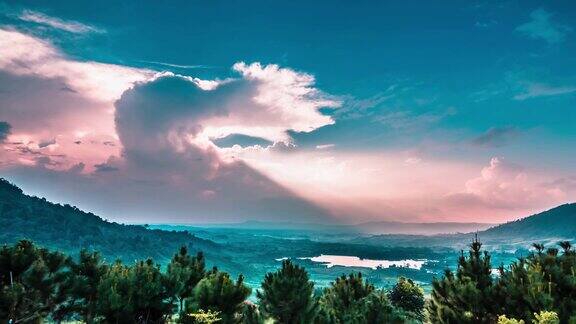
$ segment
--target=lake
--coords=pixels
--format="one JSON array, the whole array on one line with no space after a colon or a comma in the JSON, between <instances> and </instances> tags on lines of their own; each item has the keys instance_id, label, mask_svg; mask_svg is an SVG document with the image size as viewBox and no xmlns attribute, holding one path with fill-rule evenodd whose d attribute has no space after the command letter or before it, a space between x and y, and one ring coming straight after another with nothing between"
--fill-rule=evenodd
<instances>
[{"instance_id":1,"label":"lake","mask_svg":"<svg viewBox=\"0 0 576 324\"><path fill-rule=\"evenodd\" d=\"M375 269L379 268L401 267L421 270L422 265L428 261L424 259L420 260L407 259L391 261L389 260L380 260L364 259L354 256L330 255L321 254L321 256L300 258L301 259L307 259L314 262L326 264L328 268L335 266L354 267L361 267Z\"/></svg>"}]
</instances>

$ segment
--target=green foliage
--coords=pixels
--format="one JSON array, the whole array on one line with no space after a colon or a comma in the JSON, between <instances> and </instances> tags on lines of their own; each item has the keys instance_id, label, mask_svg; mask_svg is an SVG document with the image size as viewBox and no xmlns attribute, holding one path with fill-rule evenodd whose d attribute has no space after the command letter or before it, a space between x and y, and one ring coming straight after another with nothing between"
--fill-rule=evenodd
<instances>
[{"instance_id":1,"label":"green foliage","mask_svg":"<svg viewBox=\"0 0 576 324\"><path fill-rule=\"evenodd\" d=\"M569 242L559 242L562 251L554 248L545 249L541 244L534 244L535 251L525 258L521 258L507 269L502 266L499 269L499 276L489 275L490 263L488 254L480 251L480 243L474 242L471 246L469 256L460 258L456 276L448 270L441 280L435 280L428 307L429 320L434 323L491 323L495 321L502 321L530 323L538 323L543 320L554 323L556 317L558 323L570 323L576 311L576 255Z\"/></svg>"},{"instance_id":2,"label":"green foliage","mask_svg":"<svg viewBox=\"0 0 576 324\"><path fill-rule=\"evenodd\" d=\"M59 310L65 305L67 298L69 278L68 258L60 253L38 248L30 241L24 240L13 246L3 246L0 251L0 281L2 286L0 292L0 320L5 321L10 319L14 321L27 322L38 321L53 313L58 317L63 317L66 313Z\"/></svg>"},{"instance_id":3,"label":"green foliage","mask_svg":"<svg viewBox=\"0 0 576 324\"><path fill-rule=\"evenodd\" d=\"M389 323L391 324L396 323L400 324L401 323L420 322L420 316L406 312L400 308L396 308L390 301L386 293L381 290L377 290L368 295L365 299L359 318L361 319L361 323Z\"/></svg>"},{"instance_id":4,"label":"green foliage","mask_svg":"<svg viewBox=\"0 0 576 324\"><path fill-rule=\"evenodd\" d=\"M535 318L534 323L537 324L559 324L560 320L557 314L557 313L550 311L542 311L539 313L535 313L534 316Z\"/></svg>"},{"instance_id":5,"label":"green foliage","mask_svg":"<svg viewBox=\"0 0 576 324\"><path fill-rule=\"evenodd\" d=\"M431 321L435 323L494 323L497 318L494 311L498 304L494 299L493 279L491 273L490 254L481 251L481 243L476 240L471 244L469 253L467 258L463 252L459 259L456 274L447 270L442 280L433 280L433 289L428 307L428 315Z\"/></svg>"},{"instance_id":6,"label":"green foliage","mask_svg":"<svg viewBox=\"0 0 576 324\"><path fill-rule=\"evenodd\" d=\"M187 314L196 312L200 310L209 311L209 310L219 312L221 319L221 323L235 323L239 321L240 316L242 309L242 305L251 292L251 289L244 284L241 274L235 283L231 278L229 274L215 269L199 282L194 290L194 294L190 301L186 306L185 313L182 317L183 321L186 321Z\"/></svg>"},{"instance_id":7,"label":"green foliage","mask_svg":"<svg viewBox=\"0 0 576 324\"><path fill-rule=\"evenodd\" d=\"M245 302L243 305L241 317L241 323L244 324L263 324L267 322L262 317L258 309L257 305L255 305L249 302Z\"/></svg>"},{"instance_id":8,"label":"green foliage","mask_svg":"<svg viewBox=\"0 0 576 324\"><path fill-rule=\"evenodd\" d=\"M323 294L320 298L320 310L315 322L318 323L340 323L344 324L367 323L405 323L410 322L410 315L392 305L386 293L381 290L376 290L374 286L364 281L361 273L339 277L332 283L330 287L324 290Z\"/></svg>"},{"instance_id":9,"label":"green foliage","mask_svg":"<svg viewBox=\"0 0 576 324\"><path fill-rule=\"evenodd\" d=\"M529 322L535 312L552 307L553 301L552 295L548 293L546 280L540 269L539 265L533 263L529 260L522 258L510 265L509 270L505 270L503 266L499 268L500 277L497 283L494 297L500 302L501 312L505 312L510 316L521 319Z\"/></svg>"},{"instance_id":10,"label":"green foliage","mask_svg":"<svg viewBox=\"0 0 576 324\"><path fill-rule=\"evenodd\" d=\"M98 252L90 252L86 250L82 250L77 263L71 262L72 280L72 288L70 291L71 301L67 308L69 312L74 312L78 314L82 320L88 323L93 322L96 311L96 306L99 299L99 295L98 291L99 285L102 279L109 271L109 267L103 261Z\"/></svg>"},{"instance_id":11,"label":"green foliage","mask_svg":"<svg viewBox=\"0 0 576 324\"><path fill-rule=\"evenodd\" d=\"M167 277L170 293L178 299L180 311L184 309L183 303L185 299L191 297L193 294L194 289L198 283L205 275L205 262L203 252L198 252L195 257L188 254L188 249L184 246L182 246L177 254L176 253L167 267Z\"/></svg>"},{"instance_id":12,"label":"green foliage","mask_svg":"<svg viewBox=\"0 0 576 324\"><path fill-rule=\"evenodd\" d=\"M289 260L284 260L282 264L282 268L276 272L266 274L261 286L261 290L257 291L257 296L259 300L260 308L262 315L273 319L278 323L286 324L299 323L310 323L314 318L317 304L313 297L314 285L309 279L308 274L305 269L294 264Z\"/></svg>"},{"instance_id":13,"label":"green foliage","mask_svg":"<svg viewBox=\"0 0 576 324\"><path fill-rule=\"evenodd\" d=\"M183 323L232 323L259 324L271 322L282 323L370 323L375 322L400 323L410 319L409 314L392 306L384 291L376 291L373 285L364 282L361 274L339 277L321 298L323 306L320 317L314 320L318 303L313 294L313 285L304 269L289 262L284 262L283 267L276 272L267 275L258 297L266 316L262 316L257 306L245 301L251 290L244 284L242 275L234 282L227 273L214 269L206 273L202 254L190 257L184 247L175 255L165 274L160 271L160 267L151 260L139 261L130 266L118 261L111 265L105 264L99 253L83 250L76 261L62 254L38 248L29 241L22 241L13 246L4 246L0 251L0 320L14 319L20 322L41 322L45 320L81 320L87 323L159 323L171 320L176 311L175 302L181 296L186 296L185 288L191 287L191 296L185 298L187 303L178 320Z\"/></svg>"},{"instance_id":14,"label":"green foliage","mask_svg":"<svg viewBox=\"0 0 576 324\"><path fill-rule=\"evenodd\" d=\"M98 253L82 250L76 260L63 254L35 246L31 241L23 240L11 246L3 246L0 250L0 321L7 322L11 319L20 323L60 322L66 320L80 320L87 323L155 323L174 322L177 311L176 301L183 300L187 301L177 320L182 323L224 323L262 324L267 322L284 323L349 324L382 323L422 323L423 294L421 288L408 279L400 278L395 286L388 292L376 288L365 281L361 274L352 274L338 278L318 296L314 296L314 287L305 269L286 260L278 271L267 274L258 293L259 306L246 301L252 290L245 285L242 275L235 282L229 274L216 269L206 272L202 253L192 257L184 247L174 256L165 273L150 259L125 266L120 260L108 266ZM559 250L536 245L534 252L514 263L508 268L501 266L498 275L491 274L490 255L481 251L481 244L477 241L471 244L467 257L462 253L456 272L447 271L441 280L435 280L431 297L427 302L428 323L456 323L543 324L576 323L576 257L570 243L561 241Z\"/></svg>"},{"instance_id":15,"label":"green foliage","mask_svg":"<svg viewBox=\"0 0 576 324\"><path fill-rule=\"evenodd\" d=\"M423 318L424 303L425 305L424 293L423 289L411 280L403 277L400 277L398 281L394 286L389 293L390 300L394 306L401 308L406 311L416 314L419 318Z\"/></svg>"},{"instance_id":16,"label":"green foliage","mask_svg":"<svg viewBox=\"0 0 576 324\"><path fill-rule=\"evenodd\" d=\"M500 315L498 318L497 324L525 324L524 320L519 320L512 318L510 319L508 318L504 315Z\"/></svg>"},{"instance_id":17,"label":"green foliage","mask_svg":"<svg viewBox=\"0 0 576 324\"><path fill-rule=\"evenodd\" d=\"M375 290L374 286L364 281L361 273L345 276L341 276L334 281L329 288L325 289L320 301L320 305L328 316L333 317L339 323L349 323L357 321L364 303L364 299Z\"/></svg>"},{"instance_id":18,"label":"green foliage","mask_svg":"<svg viewBox=\"0 0 576 324\"><path fill-rule=\"evenodd\" d=\"M139 261L133 267L128 267L118 262L114 264L102 279L98 287L98 293L99 297L97 303L98 313L108 322L117 322L119 321L131 323L143 322L158 322L168 317L173 311L173 305L169 301L170 297L167 293L164 277L160 271L159 266L155 265L151 259L144 261Z\"/></svg>"}]
</instances>

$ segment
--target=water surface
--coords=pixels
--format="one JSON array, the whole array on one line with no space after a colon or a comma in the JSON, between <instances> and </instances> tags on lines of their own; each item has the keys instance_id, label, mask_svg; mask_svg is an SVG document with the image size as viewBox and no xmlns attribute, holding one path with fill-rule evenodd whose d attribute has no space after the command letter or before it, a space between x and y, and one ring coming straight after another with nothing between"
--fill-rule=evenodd
<instances>
[{"instance_id":1,"label":"water surface","mask_svg":"<svg viewBox=\"0 0 576 324\"><path fill-rule=\"evenodd\" d=\"M319 256L302 258L300 259L308 259L314 262L323 263L329 268L334 266L357 267L362 267L374 269L380 268L401 267L421 270L422 265L428 260L418 260L408 259L391 261L389 260L380 260L364 259L354 256L328 255L323 254Z\"/></svg>"}]
</instances>

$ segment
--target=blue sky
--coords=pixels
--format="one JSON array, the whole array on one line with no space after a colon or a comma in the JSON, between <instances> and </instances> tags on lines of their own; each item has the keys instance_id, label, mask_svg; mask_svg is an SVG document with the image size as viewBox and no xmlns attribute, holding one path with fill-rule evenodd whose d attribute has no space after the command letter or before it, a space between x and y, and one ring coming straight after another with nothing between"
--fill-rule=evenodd
<instances>
[{"instance_id":1,"label":"blue sky","mask_svg":"<svg viewBox=\"0 0 576 324\"><path fill-rule=\"evenodd\" d=\"M331 118L331 123L314 123L309 132L289 126L285 130L292 148L288 155L260 156L245 152L237 154L249 166L307 201L347 217L356 213L352 207L336 207L299 188L306 183L296 171L283 172L269 166L300 154L302 161L318 150L317 158L352 164L355 169L373 169L376 157L392 155L413 165L429 161L426 176L414 186L443 179L433 179L434 170L457 164L454 170L464 174L435 194L436 200L420 206L417 193L401 197L384 196L368 213L370 218L458 220L461 211L444 207L446 197L462 194L479 196L474 215L500 215L490 219L499 221L575 199L576 127L576 4L571 1L301 1L280 2L260 1L195 1L179 2L157 1L49 1L8 1L0 4L2 27L48 42L70 61L103 63L143 70L164 71L205 80L221 80L238 77L238 71L231 68L237 62L269 64L314 76L313 88L322 92L324 99L339 102L338 107L317 107L320 113ZM530 181L520 184L507 180L480 188L470 185L482 172L506 164L513 166L505 170L520 170L510 178L529 177ZM280 137L254 138L233 134L227 138L212 141L219 146L235 144L247 147L251 144L273 145ZM552 198L534 203L521 200L506 207L491 200L513 200L527 191L538 197L542 186L554 191ZM497 198L483 191L493 187L519 186L519 192L502 192ZM16 116L5 114L0 119L12 125L12 134L18 134ZM32 191L47 192L31 179L21 179ZM372 203L379 198L354 196L354 200ZM83 204L84 198L70 199L65 192L59 197ZM376 210L386 206L403 205L378 214ZM380 182L365 185L372 192ZM357 160L371 155L370 162ZM406 171L389 171L396 176ZM334 154L327 157L326 147ZM380 181L386 182L387 172Z\"/></svg>"}]
</instances>

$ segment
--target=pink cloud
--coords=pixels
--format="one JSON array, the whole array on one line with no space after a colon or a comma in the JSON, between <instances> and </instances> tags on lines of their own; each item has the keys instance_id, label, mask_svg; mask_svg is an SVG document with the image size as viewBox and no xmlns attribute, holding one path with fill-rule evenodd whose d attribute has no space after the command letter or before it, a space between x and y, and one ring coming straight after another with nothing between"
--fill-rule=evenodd
<instances>
[{"instance_id":1,"label":"pink cloud","mask_svg":"<svg viewBox=\"0 0 576 324\"><path fill-rule=\"evenodd\" d=\"M11 132L2 134L0 168L53 199L72 202L110 216L136 221L142 217L176 221L199 220L238 220L243 218L292 219L309 220L336 214L350 222L368 219L480 221L495 222L529 214L575 197L574 180L567 175L553 176L495 158L486 166L426 156L423 152L407 151L345 153L333 144L325 144L309 151L300 150L293 145L289 132L309 132L334 123L332 118L321 113L320 108L337 108L341 101L317 89L313 75L274 65L236 63L233 68L237 78L208 80L117 65L77 61L69 58L47 41L12 30L0 30L0 69L0 81L6 88L0 100L0 121L9 122ZM235 134L261 138L275 143L265 148L260 146L220 148L213 144L213 140ZM405 122L406 116L392 116L392 122L419 125L437 117Z\"/></svg>"},{"instance_id":2,"label":"pink cloud","mask_svg":"<svg viewBox=\"0 0 576 324\"><path fill-rule=\"evenodd\" d=\"M500 208L522 208L539 206L546 202L550 203L554 201L558 198L558 193L539 186L537 182L531 179L527 171L521 166L508 162L501 158L495 157L490 160L490 164L482 169L480 176L466 182L466 193L476 196L488 205Z\"/></svg>"},{"instance_id":3,"label":"pink cloud","mask_svg":"<svg viewBox=\"0 0 576 324\"><path fill-rule=\"evenodd\" d=\"M74 91L80 92L91 99L98 101L111 102L119 98L124 91L136 82L148 80L154 76L156 72L148 70L95 62L83 62L71 60L64 55L49 42L14 30L0 29L0 46L3 50L0 54L0 69L16 75L32 76L41 78L56 79L61 79Z\"/></svg>"},{"instance_id":4,"label":"pink cloud","mask_svg":"<svg viewBox=\"0 0 576 324\"><path fill-rule=\"evenodd\" d=\"M141 217L159 217L167 214L168 219L184 221L194 219L221 221L245 217L271 219L306 218L310 220L328 215L325 211L256 171L241 161L231 160L212 143L212 139L231 134L240 134L259 137L287 145L290 141L287 131L310 131L334 122L317 110L323 107L334 107L339 104L314 87L314 78L309 75L273 65L238 64L233 68L240 74L237 79L209 80L95 62L81 62L69 59L49 42L12 30L0 30L0 46L10 49L0 53L0 77L19 84L11 89L11 97L3 98L9 107L0 113L0 120L8 120L14 129L7 140L8 149L0 154L3 171L26 184L32 184L37 192L101 212L106 215L137 221Z\"/></svg>"}]
</instances>

